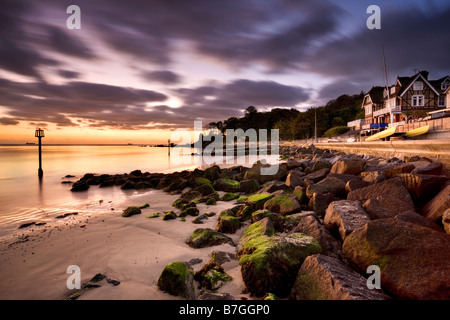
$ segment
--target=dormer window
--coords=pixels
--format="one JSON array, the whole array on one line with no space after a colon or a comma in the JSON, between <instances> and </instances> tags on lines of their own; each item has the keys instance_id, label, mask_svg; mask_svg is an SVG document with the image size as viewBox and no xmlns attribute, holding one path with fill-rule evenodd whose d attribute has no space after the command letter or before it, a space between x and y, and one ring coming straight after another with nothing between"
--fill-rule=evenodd
<instances>
[{"instance_id":1,"label":"dormer window","mask_svg":"<svg viewBox=\"0 0 450 320\"><path fill-rule=\"evenodd\" d=\"M416 81L413 86L413 90L418 91L424 90L423 89L423 82L421 81Z\"/></svg>"},{"instance_id":2,"label":"dormer window","mask_svg":"<svg viewBox=\"0 0 450 320\"><path fill-rule=\"evenodd\" d=\"M396 88L394 87L396 86L390 88L390 94L395 94Z\"/></svg>"},{"instance_id":3,"label":"dormer window","mask_svg":"<svg viewBox=\"0 0 450 320\"><path fill-rule=\"evenodd\" d=\"M444 91L450 86L450 81L446 80L448 81L446 81L441 84L441 90Z\"/></svg>"}]
</instances>

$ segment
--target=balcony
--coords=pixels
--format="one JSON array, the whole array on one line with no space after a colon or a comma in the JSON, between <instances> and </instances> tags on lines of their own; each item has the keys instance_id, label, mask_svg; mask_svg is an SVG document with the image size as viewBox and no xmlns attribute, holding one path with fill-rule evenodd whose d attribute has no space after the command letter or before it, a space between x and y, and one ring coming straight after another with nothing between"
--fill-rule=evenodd
<instances>
[{"instance_id":1,"label":"balcony","mask_svg":"<svg viewBox=\"0 0 450 320\"><path fill-rule=\"evenodd\" d=\"M384 108L373 112L373 115L374 117L379 116L385 114L389 114L392 110L392 113L401 113L401 106L391 106L391 110L387 107Z\"/></svg>"}]
</instances>

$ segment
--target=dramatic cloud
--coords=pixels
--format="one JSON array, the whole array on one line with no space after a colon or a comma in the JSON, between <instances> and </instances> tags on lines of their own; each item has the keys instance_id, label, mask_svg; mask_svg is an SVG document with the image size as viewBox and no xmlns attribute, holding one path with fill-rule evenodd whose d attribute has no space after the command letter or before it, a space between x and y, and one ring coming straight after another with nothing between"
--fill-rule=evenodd
<instances>
[{"instance_id":1,"label":"dramatic cloud","mask_svg":"<svg viewBox=\"0 0 450 320\"><path fill-rule=\"evenodd\" d=\"M145 80L163 83L164 84L177 84L181 82L181 77L177 74L173 72L164 70L159 71L143 72L142 71L141 75Z\"/></svg>"}]
</instances>

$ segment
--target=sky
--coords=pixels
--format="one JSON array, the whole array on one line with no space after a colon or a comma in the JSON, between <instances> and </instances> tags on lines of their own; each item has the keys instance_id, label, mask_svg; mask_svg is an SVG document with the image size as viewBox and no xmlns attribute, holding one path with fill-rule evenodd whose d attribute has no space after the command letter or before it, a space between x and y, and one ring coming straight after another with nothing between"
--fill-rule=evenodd
<instances>
[{"instance_id":1,"label":"sky","mask_svg":"<svg viewBox=\"0 0 450 320\"><path fill-rule=\"evenodd\" d=\"M356 94L369 91L372 86L385 84L381 54L384 46L389 83L393 83L397 76L411 76L419 70L429 70L430 78L437 79L450 74L450 0L402 0L398 1L354 0L152 0L145 1L91 0L2 0L0 12L0 144L34 142L34 131L38 126L46 130L45 143L165 143L175 129L193 130L195 120L201 120L205 128L209 122L222 121L233 116L240 117L248 106L255 106L260 112L276 107L302 110L321 106L343 94ZM67 8L75 3L80 9L80 29L69 29ZM372 15L366 11L371 4L380 7L380 29L368 29L366 21Z\"/></svg>"}]
</instances>

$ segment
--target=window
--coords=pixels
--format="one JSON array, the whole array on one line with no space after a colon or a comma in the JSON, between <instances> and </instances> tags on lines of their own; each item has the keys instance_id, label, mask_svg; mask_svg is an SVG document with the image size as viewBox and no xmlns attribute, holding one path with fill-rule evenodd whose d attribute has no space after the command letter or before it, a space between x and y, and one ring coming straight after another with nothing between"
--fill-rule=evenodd
<instances>
[{"instance_id":1,"label":"window","mask_svg":"<svg viewBox=\"0 0 450 320\"><path fill-rule=\"evenodd\" d=\"M394 87L396 86L390 88L390 94L395 94L396 88Z\"/></svg>"},{"instance_id":2,"label":"window","mask_svg":"<svg viewBox=\"0 0 450 320\"><path fill-rule=\"evenodd\" d=\"M412 98L412 106L418 107L419 106L424 106L424 95L413 95Z\"/></svg>"},{"instance_id":3,"label":"window","mask_svg":"<svg viewBox=\"0 0 450 320\"><path fill-rule=\"evenodd\" d=\"M423 90L423 82L421 81L416 81L413 86L413 90L418 91Z\"/></svg>"},{"instance_id":4,"label":"window","mask_svg":"<svg viewBox=\"0 0 450 320\"><path fill-rule=\"evenodd\" d=\"M447 97L443 96L439 96L438 99L438 106L445 106L445 98Z\"/></svg>"},{"instance_id":5,"label":"window","mask_svg":"<svg viewBox=\"0 0 450 320\"><path fill-rule=\"evenodd\" d=\"M366 106L365 107L365 114L371 114L372 112L372 106L370 105Z\"/></svg>"},{"instance_id":6,"label":"window","mask_svg":"<svg viewBox=\"0 0 450 320\"><path fill-rule=\"evenodd\" d=\"M443 91L447 89L450 85L450 83L448 80L444 82L441 84L441 90L443 90Z\"/></svg>"}]
</instances>

